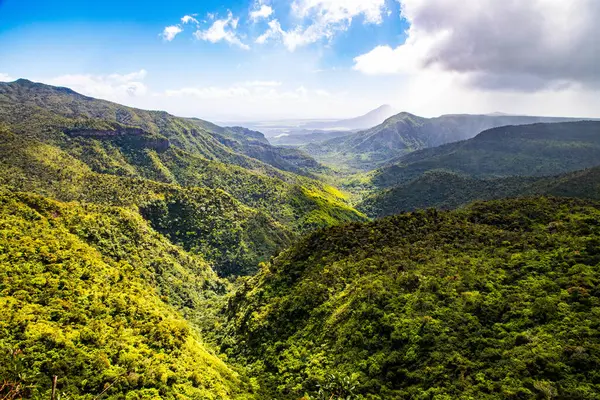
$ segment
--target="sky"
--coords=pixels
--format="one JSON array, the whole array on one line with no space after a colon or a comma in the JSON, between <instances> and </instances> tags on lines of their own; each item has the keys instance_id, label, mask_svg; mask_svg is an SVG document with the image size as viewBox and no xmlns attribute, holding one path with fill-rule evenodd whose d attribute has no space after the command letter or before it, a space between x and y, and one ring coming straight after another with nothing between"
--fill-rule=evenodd
<instances>
[{"instance_id":1,"label":"sky","mask_svg":"<svg viewBox=\"0 0 600 400\"><path fill-rule=\"evenodd\" d=\"M444 114L502 112L515 114L600 117L600 23L600 0L187 0L183 1L125 0L84 1L78 0L0 0L0 82L22 78L71 88L83 94L141 108L165 110L180 116L193 116L213 121L248 121L305 118L344 118L362 114L383 104L426 117Z\"/></svg>"}]
</instances>

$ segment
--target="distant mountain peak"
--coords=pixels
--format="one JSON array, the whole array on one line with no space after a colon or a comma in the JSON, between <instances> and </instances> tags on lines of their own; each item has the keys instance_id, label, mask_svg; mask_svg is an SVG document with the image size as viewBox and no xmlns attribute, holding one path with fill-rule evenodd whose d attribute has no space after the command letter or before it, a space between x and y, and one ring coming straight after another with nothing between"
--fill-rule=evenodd
<instances>
[{"instance_id":1,"label":"distant mountain peak","mask_svg":"<svg viewBox=\"0 0 600 400\"><path fill-rule=\"evenodd\" d=\"M391 106L387 104L384 104L374 109L363 115L354 118L323 122L323 121L307 123L301 126L304 129L327 129L350 130L358 130L371 128L381 123L394 114L395 112Z\"/></svg>"},{"instance_id":2,"label":"distant mountain peak","mask_svg":"<svg viewBox=\"0 0 600 400\"><path fill-rule=\"evenodd\" d=\"M386 111L391 110L393 109L391 105L387 104L384 104L382 105L371 111L371 112Z\"/></svg>"},{"instance_id":3,"label":"distant mountain peak","mask_svg":"<svg viewBox=\"0 0 600 400\"><path fill-rule=\"evenodd\" d=\"M378 116L383 115L385 115L385 118L389 117L395 113L394 109L390 105L386 104L384 104L372 110L360 117L358 118L365 118Z\"/></svg>"}]
</instances>

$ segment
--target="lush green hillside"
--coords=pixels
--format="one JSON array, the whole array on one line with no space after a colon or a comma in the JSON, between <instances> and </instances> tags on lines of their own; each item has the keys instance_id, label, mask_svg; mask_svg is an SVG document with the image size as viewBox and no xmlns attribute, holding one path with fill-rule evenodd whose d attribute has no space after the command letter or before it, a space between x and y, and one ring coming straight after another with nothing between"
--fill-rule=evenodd
<instances>
[{"instance_id":1,"label":"lush green hillside","mask_svg":"<svg viewBox=\"0 0 600 400\"><path fill-rule=\"evenodd\" d=\"M202 255L215 264L215 269L222 275L249 273L256 270L257 263L275 254L285 246L299 233L349 220L362 218L358 213L334 198L341 195L332 188L327 192L319 191L320 185L311 190L311 186L289 185L280 180L248 172L240 168L218 164L195 157L196 164L180 164L175 172L181 176L188 173L190 187L161 183L146 179L95 173L85 164L53 146L34 141L20 139L15 135L0 129L0 183L10 185L18 190L31 191L65 201L76 201L132 207L140 212L157 229L188 250ZM215 165L204 175L202 166L207 163ZM228 193L220 189L209 189L213 187L230 189Z\"/></svg>"},{"instance_id":2,"label":"lush green hillside","mask_svg":"<svg viewBox=\"0 0 600 400\"><path fill-rule=\"evenodd\" d=\"M20 190L31 191L66 201L71 200L136 207L159 230L188 250L201 254L214 263L220 274L241 274L255 271L257 263L277 253L296 236L317 228L354 220L363 220L364 216L347 205L343 193L316 179L283 171L288 168L309 176L309 170L323 172L322 167L293 149L277 149L269 145L260 133L234 128L225 129L201 120L177 118L162 112L138 110L82 96L69 90L23 81L9 84L0 84L0 155L1 181ZM259 157L280 168L261 162Z\"/></svg>"},{"instance_id":3,"label":"lush green hillside","mask_svg":"<svg viewBox=\"0 0 600 400\"><path fill-rule=\"evenodd\" d=\"M56 141L62 139L55 130L66 130L77 137L85 136L99 139L120 134L125 126L138 128L137 135L142 137L135 142L145 144L155 144L156 150L173 147L200 155L210 160L216 160L258 170L264 170L264 164L255 162L258 160L282 170L307 173L312 170L321 168L314 160L297 150L284 150L271 146L261 133L235 128L223 128L206 121L195 118L184 118L176 117L162 111L146 111L84 96L66 88L55 87L21 79L11 83L0 83L0 121L10 125L14 132L48 140L53 136Z\"/></svg>"},{"instance_id":4,"label":"lush green hillside","mask_svg":"<svg viewBox=\"0 0 600 400\"><path fill-rule=\"evenodd\" d=\"M131 209L60 203L35 195L12 192L0 186L0 379L3 383L0 394L4 398L50 398L53 375L58 377L57 389L60 398L107 399L178 398L227 399L250 398L250 385L203 344L198 322L210 328L213 311L206 308L207 301L223 292L224 286L201 258L191 256L154 231Z\"/></svg>"},{"instance_id":5,"label":"lush green hillside","mask_svg":"<svg viewBox=\"0 0 600 400\"><path fill-rule=\"evenodd\" d=\"M556 122L573 121L573 119L519 116L474 115L446 115L435 118L423 118L404 112L389 118L379 125L364 131L318 143L313 143L302 147L310 154L319 160L328 164L362 170L372 169L394 158L414 151L472 138L479 133L491 128L509 125L519 125L543 122Z\"/></svg>"},{"instance_id":6,"label":"lush green hillside","mask_svg":"<svg viewBox=\"0 0 600 400\"><path fill-rule=\"evenodd\" d=\"M390 187L409 182L427 171L434 170L444 170L479 178L518 176L549 176L600 165L600 122L590 121L578 122L508 126L493 129L483 132L472 139L414 152L401 157L374 173L373 182L376 187Z\"/></svg>"},{"instance_id":7,"label":"lush green hillside","mask_svg":"<svg viewBox=\"0 0 600 400\"><path fill-rule=\"evenodd\" d=\"M596 399L600 389L600 269L600 204L574 200L533 198L477 203L464 210L448 212L429 211L405 214L368 223L334 227L312 234L268 264L230 299L228 311L234 331L222 347L230 356L249 365L254 374L265 378L263 398L296 399L305 392L317 393L320 384L336 398L404 399Z\"/></svg>"},{"instance_id":8,"label":"lush green hillside","mask_svg":"<svg viewBox=\"0 0 600 400\"><path fill-rule=\"evenodd\" d=\"M600 167L584 170L551 177L513 177L490 179L477 179L451 172L434 170L426 172L421 176L406 184L377 192L363 200L357 207L371 217L379 217L432 207L440 209L450 209L459 207L477 200L488 200L523 196L544 195L584 198L600 200Z\"/></svg>"}]
</instances>

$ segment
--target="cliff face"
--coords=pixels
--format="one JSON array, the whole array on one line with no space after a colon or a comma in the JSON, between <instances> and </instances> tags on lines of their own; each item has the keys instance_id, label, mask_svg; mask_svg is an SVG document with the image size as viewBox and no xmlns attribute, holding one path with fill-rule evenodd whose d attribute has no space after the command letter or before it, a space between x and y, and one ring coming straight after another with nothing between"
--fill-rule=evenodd
<instances>
[{"instance_id":1,"label":"cliff face","mask_svg":"<svg viewBox=\"0 0 600 400\"><path fill-rule=\"evenodd\" d=\"M126 144L134 148L148 148L159 152L163 152L170 148L171 144L167 138L147 132L140 128L122 127L113 130L105 129L92 129L78 128L65 130L65 133L72 137L79 137L94 138L102 140L117 140L122 144Z\"/></svg>"}]
</instances>

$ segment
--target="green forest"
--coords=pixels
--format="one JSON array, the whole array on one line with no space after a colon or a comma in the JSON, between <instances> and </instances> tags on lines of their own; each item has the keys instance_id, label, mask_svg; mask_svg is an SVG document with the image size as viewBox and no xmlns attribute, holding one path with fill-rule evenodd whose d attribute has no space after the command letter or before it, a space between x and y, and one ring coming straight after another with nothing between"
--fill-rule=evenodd
<instances>
[{"instance_id":1,"label":"green forest","mask_svg":"<svg viewBox=\"0 0 600 400\"><path fill-rule=\"evenodd\" d=\"M552 122L497 127L504 119L460 116L428 120L404 112L363 133L301 148L272 146L262 133L241 127L221 127L200 119L176 117L165 112L136 109L81 95L71 90L22 80L0 85L0 399L220 399L339 400L414 399L598 399L600 395L600 121Z\"/></svg>"},{"instance_id":2,"label":"green forest","mask_svg":"<svg viewBox=\"0 0 600 400\"><path fill-rule=\"evenodd\" d=\"M225 344L229 355L244 362L265 379L266 398L276 392L276 398L298 398L332 376L350 381L352 390L340 383L336 390L343 396L370 399L406 398L415 399L496 399L547 398L595 399L600 391L599 363L600 299L598 288L600 253L600 204L594 202L540 198L476 203L461 211L444 212L433 209L391 217L370 223L330 228L308 236L267 264L230 300L227 310L233 326Z\"/></svg>"}]
</instances>

